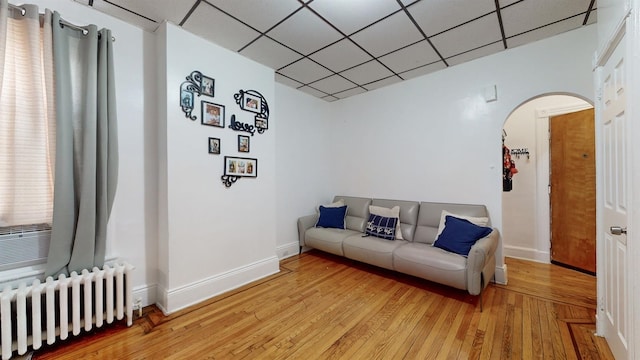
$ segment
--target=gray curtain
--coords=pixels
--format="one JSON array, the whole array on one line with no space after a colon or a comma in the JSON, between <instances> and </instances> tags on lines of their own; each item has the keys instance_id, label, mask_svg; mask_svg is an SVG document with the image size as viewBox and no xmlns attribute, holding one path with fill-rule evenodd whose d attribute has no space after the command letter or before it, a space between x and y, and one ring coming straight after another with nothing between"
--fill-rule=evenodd
<instances>
[{"instance_id":1,"label":"gray curtain","mask_svg":"<svg viewBox=\"0 0 640 360\"><path fill-rule=\"evenodd\" d=\"M56 150L54 189L54 205L51 240L46 271L46 277L103 266L106 248L106 229L116 190L118 159L115 95L111 31L106 29L98 31L95 25L88 26L86 34L79 30L60 25L60 13L54 12L52 21L56 88Z\"/></svg>"}]
</instances>

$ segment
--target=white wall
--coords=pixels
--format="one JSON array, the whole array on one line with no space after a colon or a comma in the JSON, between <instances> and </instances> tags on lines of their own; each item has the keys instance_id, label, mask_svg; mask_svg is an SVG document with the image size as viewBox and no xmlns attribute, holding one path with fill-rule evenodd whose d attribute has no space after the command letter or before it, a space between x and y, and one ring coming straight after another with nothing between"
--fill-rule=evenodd
<instances>
[{"instance_id":1,"label":"white wall","mask_svg":"<svg viewBox=\"0 0 640 360\"><path fill-rule=\"evenodd\" d=\"M133 276L134 297L141 297L144 304L155 303L155 285L157 281L157 252L156 231L157 227L156 204L157 182L154 175L157 161L155 137L145 135L154 128L156 120L155 107L155 90L157 86L155 78L154 41L150 34L136 27L72 1L62 0L32 0L27 2L37 4L42 12L46 7L58 11L65 20L78 25L95 24L100 28L105 27L111 29L116 40L114 44L114 60L120 160L117 191L108 229L108 240L107 257L118 257L126 260L136 267ZM12 0L11 3L22 4Z\"/></svg>"},{"instance_id":2,"label":"white wall","mask_svg":"<svg viewBox=\"0 0 640 360\"><path fill-rule=\"evenodd\" d=\"M525 148L529 150L530 156L512 157L519 172L513 177L513 191L502 193L502 204L503 218L502 236L505 256L509 256L547 263L550 263L550 220L548 187L549 183L549 114L555 115L579 110L580 108L591 107L587 102L575 97L563 95L551 95L532 100L517 108L509 117L504 126L507 136L504 143L509 149Z\"/></svg>"},{"instance_id":3,"label":"white wall","mask_svg":"<svg viewBox=\"0 0 640 360\"><path fill-rule=\"evenodd\" d=\"M587 99L593 98L591 59L595 48L596 26L588 26L552 38L512 49L424 76L336 102L332 109L336 143L334 158L343 159L335 164L335 172L341 179L335 192L347 194L415 200L486 204L494 226L502 229L501 134L504 121L515 108L527 100L542 94L558 92L573 93ZM484 88L497 85L498 100L486 103L483 97ZM500 248L497 281L505 281Z\"/></svg>"},{"instance_id":4,"label":"white wall","mask_svg":"<svg viewBox=\"0 0 640 360\"><path fill-rule=\"evenodd\" d=\"M169 313L223 292L278 271L279 267L276 252L276 187L275 134L279 126L275 118L269 118L269 129L263 134L250 135L250 154L242 154L237 151L238 135L249 135L228 129L232 113L239 122L252 123L255 114L241 110L234 100L234 94L241 90L256 90L262 94L271 107L275 104L274 87L274 74L271 69L191 34L172 24L163 24L157 35L161 44L159 58L166 57L166 64L161 62L160 71L165 70L166 82L159 87L166 87L166 96L159 101L159 106L166 107L166 118L158 119L166 122L166 132L159 137L161 152L160 190L163 209L160 220L163 225L161 231L160 291L158 304L165 312ZM215 80L215 97L196 97L194 113L199 118L195 121L186 118L180 107L180 87L186 76L196 69ZM228 189L222 183L225 155L258 158L257 178L242 178ZM200 100L205 100L225 106L225 128L201 125ZM221 155L208 154L208 137L221 138Z\"/></svg>"},{"instance_id":5,"label":"white wall","mask_svg":"<svg viewBox=\"0 0 640 360\"><path fill-rule=\"evenodd\" d=\"M299 246L296 219L301 216L313 214L318 204L328 203L333 199L335 186L341 179L331 171L332 164L340 159L331 158L331 149L334 144L333 137L334 133L329 116L329 110L332 104L276 82L275 91L276 103L274 117L278 124L278 130L276 138L277 206L277 252L280 259L299 253Z\"/></svg>"}]
</instances>

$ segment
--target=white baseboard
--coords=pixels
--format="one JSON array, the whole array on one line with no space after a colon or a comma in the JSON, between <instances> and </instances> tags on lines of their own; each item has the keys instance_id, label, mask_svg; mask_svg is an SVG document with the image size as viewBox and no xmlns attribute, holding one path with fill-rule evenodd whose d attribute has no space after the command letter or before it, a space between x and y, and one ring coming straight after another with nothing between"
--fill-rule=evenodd
<instances>
[{"instance_id":1,"label":"white baseboard","mask_svg":"<svg viewBox=\"0 0 640 360\"><path fill-rule=\"evenodd\" d=\"M507 265L505 264L501 266L497 265L494 277L495 283L503 285L507 285L508 280L507 275Z\"/></svg>"},{"instance_id":2,"label":"white baseboard","mask_svg":"<svg viewBox=\"0 0 640 360\"><path fill-rule=\"evenodd\" d=\"M297 242L293 242L278 246L276 249L276 253L279 259L281 260L289 257L294 256L299 254L300 250L299 242L295 241Z\"/></svg>"},{"instance_id":3,"label":"white baseboard","mask_svg":"<svg viewBox=\"0 0 640 360\"><path fill-rule=\"evenodd\" d=\"M503 253L505 257L509 257L528 260L543 263L550 263L550 253L546 252L540 251L536 249L505 245L503 248Z\"/></svg>"},{"instance_id":4,"label":"white baseboard","mask_svg":"<svg viewBox=\"0 0 640 360\"><path fill-rule=\"evenodd\" d=\"M133 289L133 300L135 304L139 298L143 307L151 305L156 303L157 301L158 286L155 284L151 285L147 285L138 287Z\"/></svg>"},{"instance_id":5,"label":"white baseboard","mask_svg":"<svg viewBox=\"0 0 640 360\"><path fill-rule=\"evenodd\" d=\"M164 290L164 294L159 294L161 298L156 305L167 315L215 296L242 286L254 281L279 272L279 262L278 257L274 256L254 263L203 279L199 281L180 287L168 290Z\"/></svg>"}]
</instances>

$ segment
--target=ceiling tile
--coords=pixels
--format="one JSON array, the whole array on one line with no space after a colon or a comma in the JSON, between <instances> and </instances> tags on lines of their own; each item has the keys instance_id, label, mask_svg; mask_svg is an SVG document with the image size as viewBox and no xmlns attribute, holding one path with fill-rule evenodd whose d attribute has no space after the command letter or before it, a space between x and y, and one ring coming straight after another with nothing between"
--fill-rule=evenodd
<instances>
[{"instance_id":1,"label":"ceiling tile","mask_svg":"<svg viewBox=\"0 0 640 360\"><path fill-rule=\"evenodd\" d=\"M595 10L590 13L590 14L586 25L590 25L596 23L597 21L597 10Z\"/></svg>"},{"instance_id":2,"label":"ceiling tile","mask_svg":"<svg viewBox=\"0 0 640 360\"><path fill-rule=\"evenodd\" d=\"M428 37L436 34L496 10L495 4L494 0L430 0L415 3L407 8L410 13ZM498 21L496 16L495 21Z\"/></svg>"},{"instance_id":3,"label":"ceiling tile","mask_svg":"<svg viewBox=\"0 0 640 360\"><path fill-rule=\"evenodd\" d=\"M587 11L591 0L576 0L568 1L546 0L537 0L535 1L524 1L513 5L500 11L501 13L506 37L510 37L572 16ZM585 18L581 16L581 21Z\"/></svg>"},{"instance_id":4,"label":"ceiling tile","mask_svg":"<svg viewBox=\"0 0 640 360\"><path fill-rule=\"evenodd\" d=\"M522 0L499 0L499 4L501 8L503 8L512 4L520 1Z\"/></svg>"},{"instance_id":5,"label":"ceiling tile","mask_svg":"<svg viewBox=\"0 0 640 360\"><path fill-rule=\"evenodd\" d=\"M316 97L321 98L322 98L329 94L327 94L320 91L311 87L307 86L302 86L304 87L299 88L299 90Z\"/></svg>"},{"instance_id":6,"label":"ceiling tile","mask_svg":"<svg viewBox=\"0 0 640 360\"><path fill-rule=\"evenodd\" d=\"M203 2L196 9L191 15L183 26L183 28L195 34L233 51L237 51L260 35L259 33L246 26Z\"/></svg>"},{"instance_id":7,"label":"ceiling tile","mask_svg":"<svg viewBox=\"0 0 640 360\"><path fill-rule=\"evenodd\" d=\"M464 25L435 36L430 39L442 56L447 57L453 56L470 50L479 47L501 40L502 37L496 14L491 14Z\"/></svg>"},{"instance_id":8,"label":"ceiling tile","mask_svg":"<svg viewBox=\"0 0 640 360\"><path fill-rule=\"evenodd\" d=\"M385 0L314 0L309 6L341 31L348 35L392 13L401 9L397 2Z\"/></svg>"},{"instance_id":9,"label":"ceiling tile","mask_svg":"<svg viewBox=\"0 0 640 360\"><path fill-rule=\"evenodd\" d=\"M303 59L284 68L279 70L280 73L302 83L307 84L317 80L328 76L332 74L330 71L318 65L312 61L308 59Z\"/></svg>"},{"instance_id":10,"label":"ceiling tile","mask_svg":"<svg viewBox=\"0 0 640 360\"><path fill-rule=\"evenodd\" d=\"M275 75L275 81L282 84L295 88L297 88L305 84L303 84L287 77L276 72Z\"/></svg>"},{"instance_id":11,"label":"ceiling tile","mask_svg":"<svg viewBox=\"0 0 640 360\"><path fill-rule=\"evenodd\" d=\"M241 54L274 69L278 69L295 61L302 57L298 54L286 47L281 45L265 36L259 37L259 39L243 49L240 53Z\"/></svg>"},{"instance_id":12,"label":"ceiling tile","mask_svg":"<svg viewBox=\"0 0 640 360\"><path fill-rule=\"evenodd\" d=\"M309 56L312 59L337 72L365 62L372 59L369 55L359 48L348 39L344 39L324 49Z\"/></svg>"},{"instance_id":13,"label":"ceiling tile","mask_svg":"<svg viewBox=\"0 0 640 360\"><path fill-rule=\"evenodd\" d=\"M423 37L404 12L400 12L371 26L351 36L352 41L353 40L374 56L381 56L402 47L423 39Z\"/></svg>"},{"instance_id":14,"label":"ceiling tile","mask_svg":"<svg viewBox=\"0 0 640 360\"><path fill-rule=\"evenodd\" d=\"M342 99L359 94L366 92L366 90L360 87L354 87L356 88L349 89L333 95L333 96L337 98Z\"/></svg>"},{"instance_id":15,"label":"ceiling tile","mask_svg":"<svg viewBox=\"0 0 640 360\"><path fill-rule=\"evenodd\" d=\"M332 94L336 93L358 86L338 75L334 75L329 77L328 77L310 84L309 85L328 94Z\"/></svg>"},{"instance_id":16,"label":"ceiling tile","mask_svg":"<svg viewBox=\"0 0 640 360\"><path fill-rule=\"evenodd\" d=\"M104 12L131 24L141 27L146 30L151 31L155 31L160 24L166 17L158 15L164 12L158 11L155 12L148 8L151 1L143 1L146 3L146 7L139 6L141 7L136 6L137 11L135 12L131 9L127 10L130 5L134 6L139 3L132 1L115 1L112 3L101 0L95 0L92 7L97 10ZM194 3L188 3L186 11L181 13L178 17L179 10L170 15L180 19L175 23L179 23L189 10ZM163 1L168 7L180 5L167 0ZM88 1L80 1L83 3L88 5ZM143 4L142 0L139 4Z\"/></svg>"},{"instance_id":17,"label":"ceiling tile","mask_svg":"<svg viewBox=\"0 0 640 360\"><path fill-rule=\"evenodd\" d=\"M235 17L241 21L252 26L262 32L266 31L301 7L301 4L295 0L261 1L216 0L208 0L208 2Z\"/></svg>"},{"instance_id":18,"label":"ceiling tile","mask_svg":"<svg viewBox=\"0 0 640 360\"><path fill-rule=\"evenodd\" d=\"M327 96L326 96L322 98L324 100L328 102L333 102L339 100L340 100L340 99L333 96L329 96L331 95Z\"/></svg>"},{"instance_id":19,"label":"ceiling tile","mask_svg":"<svg viewBox=\"0 0 640 360\"><path fill-rule=\"evenodd\" d=\"M374 60L366 63L345 71L340 74L355 83L360 85L373 82L389 76L393 75L393 73L387 69L378 62Z\"/></svg>"},{"instance_id":20,"label":"ceiling tile","mask_svg":"<svg viewBox=\"0 0 640 360\"><path fill-rule=\"evenodd\" d=\"M507 39L507 44L509 48L511 48L535 41L559 34L571 30L578 28L582 26L583 18L581 17L576 17L550 25L512 37Z\"/></svg>"},{"instance_id":21,"label":"ceiling tile","mask_svg":"<svg viewBox=\"0 0 640 360\"><path fill-rule=\"evenodd\" d=\"M440 60L440 58L429 43L425 40L424 40L415 44L400 50L384 56L378 59L382 62L396 73L408 70Z\"/></svg>"},{"instance_id":22,"label":"ceiling tile","mask_svg":"<svg viewBox=\"0 0 640 360\"><path fill-rule=\"evenodd\" d=\"M307 9L303 9L272 30L267 34L271 37L296 50L297 51L306 55L340 39L342 35L310 11Z\"/></svg>"},{"instance_id":23,"label":"ceiling tile","mask_svg":"<svg viewBox=\"0 0 640 360\"><path fill-rule=\"evenodd\" d=\"M459 64L470 61L475 59L493 54L505 49L501 41L500 42L489 45L455 56L446 59L447 63L451 66Z\"/></svg>"},{"instance_id":24,"label":"ceiling tile","mask_svg":"<svg viewBox=\"0 0 640 360\"><path fill-rule=\"evenodd\" d=\"M438 62L407 71L403 72L399 74L402 78L406 80L424 75L430 73L443 69L447 67L442 61L438 61Z\"/></svg>"},{"instance_id":25,"label":"ceiling tile","mask_svg":"<svg viewBox=\"0 0 640 360\"><path fill-rule=\"evenodd\" d=\"M398 76L392 76L387 78L376 81L365 85L364 87L368 89L369 90L373 90L389 85L402 81Z\"/></svg>"}]
</instances>

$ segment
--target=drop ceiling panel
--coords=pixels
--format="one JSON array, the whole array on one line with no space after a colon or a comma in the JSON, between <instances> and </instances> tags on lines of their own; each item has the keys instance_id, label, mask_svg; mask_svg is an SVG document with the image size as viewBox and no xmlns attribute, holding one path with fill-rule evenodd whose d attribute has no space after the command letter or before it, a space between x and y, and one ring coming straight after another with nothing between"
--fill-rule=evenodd
<instances>
[{"instance_id":1,"label":"drop ceiling panel","mask_svg":"<svg viewBox=\"0 0 640 360\"><path fill-rule=\"evenodd\" d=\"M345 34L348 35L392 13L401 9L396 1L382 0L314 0L309 6Z\"/></svg>"},{"instance_id":2,"label":"drop ceiling panel","mask_svg":"<svg viewBox=\"0 0 640 360\"><path fill-rule=\"evenodd\" d=\"M431 45L425 40L422 41L400 50L380 58L378 59L392 70L397 73L412 69L440 60L440 58Z\"/></svg>"},{"instance_id":3,"label":"drop ceiling panel","mask_svg":"<svg viewBox=\"0 0 640 360\"><path fill-rule=\"evenodd\" d=\"M473 60L481 57L490 55L498 52L504 49L502 42L498 42L490 45L485 46L481 48L477 49L455 56L446 59L449 65L451 66L459 64Z\"/></svg>"},{"instance_id":4,"label":"drop ceiling panel","mask_svg":"<svg viewBox=\"0 0 640 360\"><path fill-rule=\"evenodd\" d=\"M300 88L299 89L299 90L311 95L317 97L321 98L327 95L327 94L308 86L304 86Z\"/></svg>"},{"instance_id":5,"label":"drop ceiling panel","mask_svg":"<svg viewBox=\"0 0 640 360\"><path fill-rule=\"evenodd\" d=\"M241 54L272 68L273 69L278 69L291 63L301 58L302 56L286 47L281 45L265 36L263 36L243 49L240 53Z\"/></svg>"},{"instance_id":6,"label":"drop ceiling panel","mask_svg":"<svg viewBox=\"0 0 640 360\"><path fill-rule=\"evenodd\" d=\"M446 68L446 65L441 61L435 63L424 66L411 70L403 72L399 74L403 79L407 80L416 77L420 76L440 70Z\"/></svg>"},{"instance_id":7,"label":"drop ceiling panel","mask_svg":"<svg viewBox=\"0 0 640 360\"><path fill-rule=\"evenodd\" d=\"M374 60L366 63L345 71L341 73L344 77L357 84L361 85L373 82L387 77L393 75L393 73L387 69L378 62Z\"/></svg>"},{"instance_id":8,"label":"drop ceiling panel","mask_svg":"<svg viewBox=\"0 0 640 360\"><path fill-rule=\"evenodd\" d=\"M359 94L366 92L366 90L360 87L357 87L332 95L337 98L342 99Z\"/></svg>"},{"instance_id":9,"label":"drop ceiling panel","mask_svg":"<svg viewBox=\"0 0 640 360\"><path fill-rule=\"evenodd\" d=\"M183 28L228 49L237 51L251 41L257 38L260 34L250 28L228 16L211 6L202 3L191 15L183 26Z\"/></svg>"},{"instance_id":10,"label":"drop ceiling panel","mask_svg":"<svg viewBox=\"0 0 640 360\"><path fill-rule=\"evenodd\" d=\"M507 39L508 48L511 48L559 34L576 28L582 25L583 17L575 17L570 19L563 21L531 31Z\"/></svg>"},{"instance_id":11,"label":"drop ceiling panel","mask_svg":"<svg viewBox=\"0 0 640 360\"><path fill-rule=\"evenodd\" d=\"M533 1L529 0L518 3L506 8L501 11L504 25L505 35L509 37L567 18L586 11L587 11L591 0L573 0L569 1L547 0L537 0ZM584 15L581 19L584 20Z\"/></svg>"},{"instance_id":12,"label":"drop ceiling panel","mask_svg":"<svg viewBox=\"0 0 640 360\"><path fill-rule=\"evenodd\" d=\"M286 85L290 87L297 88L303 85L305 85L301 83L296 81L289 78L278 73L275 73L275 80L279 83Z\"/></svg>"},{"instance_id":13,"label":"drop ceiling panel","mask_svg":"<svg viewBox=\"0 0 640 360\"><path fill-rule=\"evenodd\" d=\"M149 31L155 31L163 19L157 20L150 17L152 15L144 15L150 11L144 10L142 14L137 14L124 8L124 9L109 3L102 0L95 0L93 4L93 8L108 14L124 21L142 28ZM88 4L88 0L78 2L85 4ZM117 38L117 34L113 35Z\"/></svg>"},{"instance_id":14,"label":"drop ceiling panel","mask_svg":"<svg viewBox=\"0 0 640 360\"><path fill-rule=\"evenodd\" d=\"M277 71L284 75L294 79L305 84L307 84L325 77L332 75L332 72L318 65L312 61L308 59L303 59Z\"/></svg>"},{"instance_id":15,"label":"drop ceiling panel","mask_svg":"<svg viewBox=\"0 0 640 360\"><path fill-rule=\"evenodd\" d=\"M302 6L298 1L294 0L262 1L217 0L207 0L208 2L245 23L250 25L261 32L265 32L291 14Z\"/></svg>"},{"instance_id":16,"label":"drop ceiling panel","mask_svg":"<svg viewBox=\"0 0 640 360\"><path fill-rule=\"evenodd\" d=\"M334 75L329 77L328 77L310 84L309 85L316 89L320 90L328 94L333 94L358 86L338 75Z\"/></svg>"},{"instance_id":17,"label":"drop ceiling panel","mask_svg":"<svg viewBox=\"0 0 640 360\"><path fill-rule=\"evenodd\" d=\"M120 10L128 9L130 13L136 13L148 18L160 24L165 19L177 24L179 24L184 18L197 1L193 0L178 1L172 0L111 0L107 2L100 0L94 0L94 6L98 3L110 4L115 8L120 8Z\"/></svg>"},{"instance_id":18,"label":"drop ceiling panel","mask_svg":"<svg viewBox=\"0 0 640 360\"><path fill-rule=\"evenodd\" d=\"M352 39L367 51L375 56L380 56L402 47L423 39L423 37L404 12L400 12L379 22L351 36Z\"/></svg>"},{"instance_id":19,"label":"drop ceiling panel","mask_svg":"<svg viewBox=\"0 0 640 360\"><path fill-rule=\"evenodd\" d=\"M269 36L296 50L297 51L306 55L313 52L342 38L343 36L330 26L307 9L302 9L269 32Z\"/></svg>"},{"instance_id":20,"label":"drop ceiling panel","mask_svg":"<svg viewBox=\"0 0 640 360\"><path fill-rule=\"evenodd\" d=\"M373 58L348 39L344 39L310 56L314 60L324 65L335 72L339 72L346 69L370 60Z\"/></svg>"},{"instance_id":21,"label":"drop ceiling panel","mask_svg":"<svg viewBox=\"0 0 640 360\"><path fill-rule=\"evenodd\" d=\"M392 76L365 85L365 87L369 90L373 90L386 86L402 81L398 76Z\"/></svg>"},{"instance_id":22,"label":"drop ceiling panel","mask_svg":"<svg viewBox=\"0 0 640 360\"><path fill-rule=\"evenodd\" d=\"M502 37L496 14L491 14L464 25L435 36L430 39L434 45L440 52L440 54L446 58L452 56L483 46L496 41L500 41Z\"/></svg>"},{"instance_id":23,"label":"drop ceiling panel","mask_svg":"<svg viewBox=\"0 0 640 360\"><path fill-rule=\"evenodd\" d=\"M427 1L420 1L407 8L418 24L428 36L432 36L436 34L496 10L495 4L494 0L431 0Z\"/></svg>"}]
</instances>

